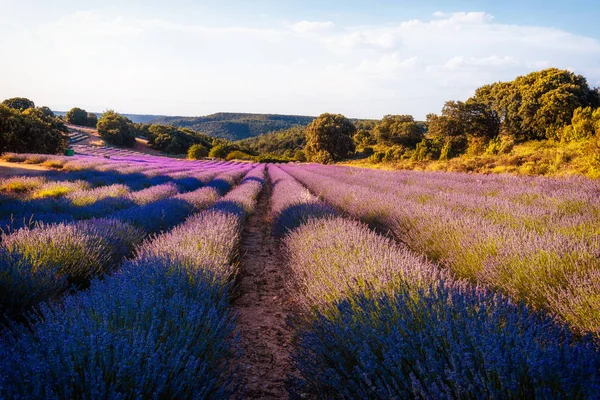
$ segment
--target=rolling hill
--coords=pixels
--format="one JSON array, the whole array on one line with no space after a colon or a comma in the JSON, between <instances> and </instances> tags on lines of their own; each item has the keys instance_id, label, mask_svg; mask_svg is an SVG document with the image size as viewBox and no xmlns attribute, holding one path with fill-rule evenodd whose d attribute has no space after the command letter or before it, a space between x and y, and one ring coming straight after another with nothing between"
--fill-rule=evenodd
<instances>
[{"instance_id":1,"label":"rolling hill","mask_svg":"<svg viewBox=\"0 0 600 400\"><path fill-rule=\"evenodd\" d=\"M271 132L290 128L296 126L304 126L309 124L315 117L305 116L266 114L234 113L217 113L199 117L164 117L156 118L150 122L188 128L212 136L226 139L234 141L248 138Z\"/></svg>"}]
</instances>

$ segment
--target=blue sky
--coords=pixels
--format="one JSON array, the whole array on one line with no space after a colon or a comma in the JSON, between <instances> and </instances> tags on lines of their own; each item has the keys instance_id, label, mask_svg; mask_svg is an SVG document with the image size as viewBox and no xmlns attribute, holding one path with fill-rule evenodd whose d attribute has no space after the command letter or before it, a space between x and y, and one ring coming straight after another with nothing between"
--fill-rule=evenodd
<instances>
[{"instance_id":1,"label":"blue sky","mask_svg":"<svg viewBox=\"0 0 600 400\"><path fill-rule=\"evenodd\" d=\"M59 111L76 106L95 111L114 109L121 112L178 115L201 115L221 111L278 113L318 115L323 112L339 112L351 117L378 118L386 114L412 114L420 120L429 112L439 112L445 100L466 100L478 86L554 66L585 75L592 86L600 86L600 30L595 23L600 16L600 7L594 1L334 1L330 0L284 1L193 1L189 0L112 2L84 1L0 1L0 55L0 97L25 96Z\"/></svg>"}]
</instances>

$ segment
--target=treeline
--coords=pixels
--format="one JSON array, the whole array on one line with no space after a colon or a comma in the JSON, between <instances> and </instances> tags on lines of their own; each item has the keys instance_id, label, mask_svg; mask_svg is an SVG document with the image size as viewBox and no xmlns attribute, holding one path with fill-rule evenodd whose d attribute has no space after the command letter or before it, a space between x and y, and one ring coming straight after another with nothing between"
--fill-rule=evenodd
<instances>
[{"instance_id":1,"label":"treeline","mask_svg":"<svg viewBox=\"0 0 600 400\"><path fill-rule=\"evenodd\" d=\"M300 129L288 131L284 130L237 142L258 154L291 155L302 149L310 161L321 162L330 162L348 158L365 158L371 163L407 161L447 160L463 155L470 156L508 154L515 145L526 142L545 140L559 144L577 141L585 143L584 150L585 156L592 157L600 152L600 98L598 90L590 88L585 78L569 71L551 68L519 77L509 82L498 82L478 88L473 96L465 101L447 101L440 114L428 114L426 121L415 121L411 115L386 115L380 121L366 120L352 121L353 129L348 128L347 120L341 116L332 119L331 114L323 114L304 129L307 141L300 140ZM352 146L348 140L348 135L352 138ZM597 161L600 166L600 155Z\"/></svg>"},{"instance_id":2,"label":"treeline","mask_svg":"<svg viewBox=\"0 0 600 400\"><path fill-rule=\"evenodd\" d=\"M63 122L55 116L53 112L47 106L36 107L33 101L25 98L11 98L3 101L0 105L0 153L9 151L13 152L53 154L63 152L67 147L68 137L66 128Z\"/></svg>"},{"instance_id":3,"label":"treeline","mask_svg":"<svg viewBox=\"0 0 600 400\"><path fill-rule=\"evenodd\" d=\"M244 139L275 131L284 130L297 126L307 126L315 117L305 116L266 114L230 113L216 113L210 115L199 117L164 117L151 121L154 123L190 129L217 138L235 141Z\"/></svg>"}]
</instances>

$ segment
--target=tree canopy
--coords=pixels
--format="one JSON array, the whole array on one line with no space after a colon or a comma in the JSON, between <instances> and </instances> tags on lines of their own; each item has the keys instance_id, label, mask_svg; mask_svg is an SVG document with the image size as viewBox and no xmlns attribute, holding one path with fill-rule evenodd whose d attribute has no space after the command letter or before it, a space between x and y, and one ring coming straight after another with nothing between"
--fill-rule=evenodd
<instances>
[{"instance_id":1,"label":"tree canopy","mask_svg":"<svg viewBox=\"0 0 600 400\"><path fill-rule=\"evenodd\" d=\"M173 154L186 154L191 146L195 144L200 144L208 150L212 147L212 139L208 136L191 130L186 128L180 128L168 125L152 124L148 129L147 137L149 146L153 149Z\"/></svg>"},{"instance_id":2,"label":"tree canopy","mask_svg":"<svg viewBox=\"0 0 600 400\"><path fill-rule=\"evenodd\" d=\"M323 162L337 161L349 156L355 149L355 145L353 139L356 129L352 122L344 116L340 114L335 114L323 113L306 127L306 156L310 161Z\"/></svg>"},{"instance_id":3,"label":"tree canopy","mask_svg":"<svg viewBox=\"0 0 600 400\"><path fill-rule=\"evenodd\" d=\"M132 147L135 143L135 132L131 121L125 117L111 110L107 110L102 115L97 124L98 132L102 138L111 144L123 146Z\"/></svg>"},{"instance_id":4,"label":"tree canopy","mask_svg":"<svg viewBox=\"0 0 600 400\"><path fill-rule=\"evenodd\" d=\"M373 129L375 136L379 142L389 145L399 144L413 149L422 139L425 134L415 122L414 118L410 115L385 115L382 119Z\"/></svg>"},{"instance_id":5,"label":"tree canopy","mask_svg":"<svg viewBox=\"0 0 600 400\"><path fill-rule=\"evenodd\" d=\"M26 98L22 97L17 97L13 98L10 98L3 101L2 104L10 108L17 109L15 110L23 111L30 108L35 108L35 103L32 101Z\"/></svg>"},{"instance_id":6,"label":"tree canopy","mask_svg":"<svg viewBox=\"0 0 600 400\"><path fill-rule=\"evenodd\" d=\"M0 153L8 151L15 152L19 152L53 154L59 153L65 150L67 146L68 137L66 133L67 129L61 121L47 114L46 107L39 108L29 107L21 109L23 107L11 107L5 104L6 101L0 104ZM17 102L7 102L14 106Z\"/></svg>"},{"instance_id":7,"label":"tree canopy","mask_svg":"<svg viewBox=\"0 0 600 400\"><path fill-rule=\"evenodd\" d=\"M95 128L97 124L98 120L97 116L93 113L89 113L85 110L77 107L74 107L65 114L65 120L69 123L75 125L92 127Z\"/></svg>"}]
</instances>

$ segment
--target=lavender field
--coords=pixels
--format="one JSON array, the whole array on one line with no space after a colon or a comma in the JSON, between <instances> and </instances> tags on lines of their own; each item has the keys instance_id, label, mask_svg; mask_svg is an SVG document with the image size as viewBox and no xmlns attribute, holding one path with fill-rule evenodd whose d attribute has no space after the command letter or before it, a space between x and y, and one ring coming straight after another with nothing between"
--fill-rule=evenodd
<instances>
[{"instance_id":1,"label":"lavender field","mask_svg":"<svg viewBox=\"0 0 600 400\"><path fill-rule=\"evenodd\" d=\"M48 167L43 174L0 179L0 399L17 398L155 398L508 399L600 399L600 182L578 177L559 179L450 173L390 172L313 164L262 164L228 161L189 161L126 152L98 153L90 151L70 157L29 154L4 154L3 159L15 165L32 164Z\"/></svg>"}]
</instances>

